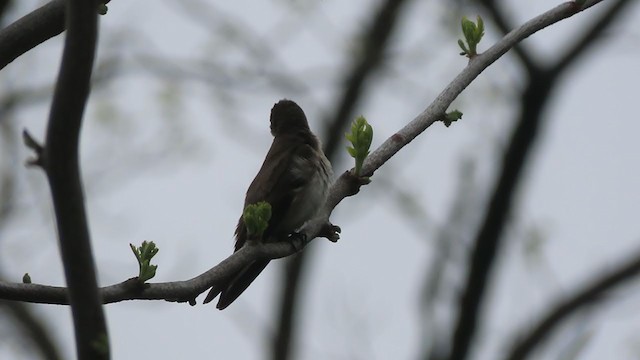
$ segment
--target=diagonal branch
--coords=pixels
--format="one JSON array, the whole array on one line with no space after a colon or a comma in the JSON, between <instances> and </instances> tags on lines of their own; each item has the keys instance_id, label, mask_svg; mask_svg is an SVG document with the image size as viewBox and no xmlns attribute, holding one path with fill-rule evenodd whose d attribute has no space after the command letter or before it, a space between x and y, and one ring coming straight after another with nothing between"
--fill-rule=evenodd
<instances>
[{"instance_id":1,"label":"diagonal branch","mask_svg":"<svg viewBox=\"0 0 640 360\"><path fill-rule=\"evenodd\" d=\"M497 4L495 0L477 0L487 9L493 20L493 22L503 34L506 34L513 28L509 21L509 17L502 10L502 6ZM517 57L523 64L525 68L530 69L537 68L533 61L534 61L530 53L522 44L519 44L513 48Z\"/></svg>"},{"instance_id":2,"label":"diagonal branch","mask_svg":"<svg viewBox=\"0 0 640 360\"><path fill-rule=\"evenodd\" d=\"M567 50L565 54L553 67L555 72L562 72L572 64L588 50L593 48L593 44L597 41L603 40L602 36L605 30L611 26L614 20L620 16L627 7L637 2L630 0L619 0L609 7L609 8L600 18L595 20L590 26L575 43L572 47Z\"/></svg>"},{"instance_id":3,"label":"diagonal branch","mask_svg":"<svg viewBox=\"0 0 640 360\"><path fill-rule=\"evenodd\" d=\"M17 58L43 42L63 32L65 28L65 0L52 0L52 1L37 9L11 24L0 31L0 70L6 66ZM97 0L101 3L106 4L111 0Z\"/></svg>"},{"instance_id":4,"label":"diagonal branch","mask_svg":"<svg viewBox=\"0 0 640 360\"><path fill-rule=\"evenodd\" d=\"M536 346L545 340L559 324L570 316L586 307L600 301L605 300L603 294L616 288L631 280L640 273L640 251L637 251L631 258L615 268L589 282L583 286L573 294L549 309L545 315L540 317L540 320L526 332L521 332L523 335L520 340L516 342L506 359L511 360L524 360Z\"/></svg>"},{"instance_id":5,"label":"diagonal branch","mask_svg":"<svg viewBox=\"0 0 640 360\"><path fill-rule=\"evenodd\" d=\"M6 27L0 31L0 70L20 56L46 40L59 34L64 30L64 14L65 4L63 0L54 0L43 6Z\"/></svg>"},{"instance_id":6,"label":"diagonal branch","mask_svg":"<svg viewBox=\"0 0 640 360\"><path fill-rule=\"evenodd\" d=\"M536 32L564 19L572 16L602 1L603 0L593 0L586 3L584 7L580 8L573 2L564 3L538 16L512 31L483 53L470 60L469 64L438 96L425 110L399 131L384 142L379 148L372 152L365 162L362 172L364 176L371 176L381 166L401 149L435 122L441 120L450 104L478 75L515 45Z\"/></svg>"}]
</instances>

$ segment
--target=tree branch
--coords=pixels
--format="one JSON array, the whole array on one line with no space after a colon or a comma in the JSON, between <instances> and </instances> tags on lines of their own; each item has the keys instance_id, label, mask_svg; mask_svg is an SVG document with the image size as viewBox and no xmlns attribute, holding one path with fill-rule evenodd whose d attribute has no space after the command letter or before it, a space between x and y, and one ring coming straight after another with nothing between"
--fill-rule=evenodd
<instances>
[{"instance_id":1,"label":"tree branch","mask_svg":"<svg viewBox=\"0 0 640 360\"><path fill-rule=\"evenodd\" d=\"M563 4L526 23L506 36L492 47L469 62L468 66L446 87L430 106L371 153L365 162L362 171L365 176L370 176L396 153L435 122L441 119L451 102L485 69L519 41L544 28L591 6L603 0L595 0L587 3L584 8L579 9L572 3ZM112 303L125 300L139 299L181 301L192 301L198 295L258 258L276 259L294 254L301 247L285 242L263 244L256 244L242 248L205 273L186 281L145 284L141 287L136 278L100 289L103 303ZM10 300L54 304L69 304L68 295L66 288L31 284L20 284L0 282L0 298ZM332 211L344 198L355 194L353 176L350 172L345 172L335 181L330 190L328 198L319 216L307 224L301 231L305 234L307 239L313 239L323 232Z\"/></svg>"},{"instance_id":2,"label":"tree branch","mask_svg":"<svg viewBox=\"0 0 640 360\"><path fill-rule=\"evenodd\" d=\"M109 359L108 333L98 289L85 208L79 162L78 147L83 115L90 88L90 82L97 37L97 1L69 0L66 7L66 26L68 30L65 42L60 70L53 97L47 130L46 143L38 163L42 165L49 181L56 219L61 254L68 290L68 298L71 305L75 332L77 356L79 360Z\"/></svg>"},{"instance_id":3,"label":"tree branch","mask_svg":"<svg viewBox=\"0 0 640 360\"><path fill-rule=\"evenodd\" d=\"M4 25L4 19L6 12L10 7L12 3L12 1L10 0L0 0L0 27L3 27Z\"/></svg>"},{"instance_id":4,"label":"tree branch","mask_svg":"<svg viewBox=\"0 0 640 360\"><path fill-rule=\"evenodd\" d=\"M608 29L614 20L630 5L635 3L635 1L627 0L618 0L598 19L594 21L591 25L574 44L574 45L567 50L564 56L552 67L555 72L563 72L566 68L575 63L576 59L583 55L587 50L593 48L594 43L601 40L605 29Z\"/></svg>"},{"instance_id":5,"label":"tree branch","mask_svg":"<svg viewBox=\"0 0 640 360\"><path fill-rule=\"evenodd\" d=\"M620 286L625 282L629 281L640 273L640 251L637 251L631 258L619 266L592 280L583 286L573 294L549 309L536 323L528 332L520 331L523 335L519 341L515 342L506 359L511 360L524 360L532 351L539 344L551 335L552 331L567 318L588 305L592 305L596 302L606 300L602 295L606 292Z\"/></svg>"},{"instance_id":6,"label":"tree branch","mask_svg":"<svg viewBox=\"0 0 640 360\"><path fill-rule=\"evenodd\" d=\"M504 155L500 174L488 206L486 215L475 238L465 285L461 299L456 327L452 339L450 360L466 360L477 329L478 316L484 297L496 255L501 245L501 238L523 169L529 154L533 147L538 131L542 124L542 112L561 73L553 69L543 70L534 65L527 68L530 81L528 86L521 96L522 107L520 117ZM557 11L569 14L579 10L577 3L566 3L545 14ZM527 23L547 22L543 15ZM586 7L591 6L598 2L587 2ZM511 32L505 38L515 33Z\"/></svg>"},{"instance_id":7,"label":"tree branch","mask_svg":"<svg viewBox=\"0 0 640 360\"><path fill-rule=\"evenodd\" d=\"M21 329L18 337L28 345L30 351L34 354L39 354L40 358L50 360L61 360L62 356L43 318L34 312L32 307L24 303L0 300L0 312L4 312L12 320L8 323L9 328L13 327ZM4 232L6 227L16 208L18 173L13 167L0 168L0 235ZM6 152L14 154L11 163L18 164L19 142L13 134L15 133L15 126L13 121L0 121L0 143L4 143ZM0 118L11 118L16 105L15 101L0 101ZM0 279L5 280L4 276L0 272Z\"/></svg>"},{"instance_id":8,"label":"tree branch","mask_svg":"<svg viewBox=\"0 0 640 360\"><path fill-rule=\"evenodd\" d=\"M0 32L0 70L20 56L46 40L59 34L64 30L64 13L65 5L64 0L54 0L9 25Z\"/></svg>"},{"instance_id":9,"label":"tree branch","mask_svg":"<svg viewBox=\"0 0 640 360\"><path fill-rule=\"evenodd\" d=\"M42 318L29 309L26 304L18 302L0 301L0 308L4 308L9 315L14 318L15 323L23 329L23 334L22 339L27 340L31 343L29 349L35 353L38 353L42 359L51 360L62 360L63 358L51 336L51 332L47 330L42 322Z\"/></svg>"},{"instance_id":10,"label":"tree branch","mask_svg":"<svg viewBox=\"0 0 640 360\"><path fill-rule=\"evenodd\" d=\"M106 304L129 300L162 300L180 302L189 302L195 305L195 298L200 294L243 268L255 260L264 258L275 259L285 257L293 254L301 248L289 242L264 243L247 244L214 267L200 275L188 280L171 282L141 284L137 278L132 278L117 284L100 288L100 297L102 302ZM64 305L69 305L69 292L67 288L35 284L9 283L0 281L0 299L37 303Z\"/></svg>"},{"instance_id":11,"label":"tree branch","mask_svg":"<svg viewBox=\"0 0 640 360\"><path fill-rule=\"evenodd\" d=\"M586 3L584 7L580 8L573 2L564 3L527 22L518 28L512 31L483 53L470 60L468 65L438 96L425 110L399 131L388 139L367 158L362 170L363 176L372 176L374 172L401 149L435 122L442 119L448 107L461 92L483 71L516 44L536 32L564 19L572 16L602 1L603 0L593 0Z\"/></svg>"},{"instance_id":12,"label":"tree branch","mask_svg":"<svg viewBox=\"0 0 640 360\"><path fill-rule=\"evenodd\" d=\"M388 0L381 6L371 24L370 28L363 37L363 48L362 54L354 64L347 75L343 92L340 97L340 102L335 113L328 118L329 123L325 151L326 156L330 159L334 158L336 151L342 148L344 129L351 120L352 114L363 93L363 89L366 82L378 66L382 58L402 7L407 2L403 0Z\"/></svg>"},{"instance_id":13,"label":"tree branch","mask_svg":"<svg viewBox=\"0 0 640 360\"><path fill-rule=\"evenodd\" d=\"M395 27L403 6L409 1L399 0L388 0L383 2L375 12L370 24L361 36L363 47L354 60L352 67L345 76L344 88L334 114L330 115L327 121L328 125L324 138L326 142L324 149L325 154L329 160L335 163L344 140L344 130L351 120L353 111L363 94L366 82L379 66L389 39ZM296 334L295 323L299 310L298 301L299 287L305 275L306 265L313 253L308 251L299 254L288 261L284 270L279 308L278 324L273 341L273 359L282 360L291 358L293 338Z\"/></svg>"},{"instance_id":14,"label":"tree branch","mask_svg":"<svg viewBox=\"0 0 640 360\"><path fill-rule=\"evenodd\" d=\"M531 85L521 97L523 104L521 111L521 116L511 138L510 142L503 156L502 167L498 180L488 205L485 217L474 239L466 281L460 303L458 317L452 343L450 359L461 360L466 358L476 332L478 316L496 255L501 245L502 234L515 196L518 184L529 154L532 149L542 122L541 114L552 87L552 80L548 74L541 72L534 77Z\"/></svg>"},{"instance_id":15,"label":"tree branch","mask_svg":"<svg viewBox=\"0 0 640 360\"><path fill-rule=\"evenodd\" d=\"M37 9L11 24L0 31L0 70L17 58L43 42L63 32L65 28L65 0L52 0L52 1ZM98 0L99 2L105 4L111 0Z\"/></svg>"},{"instance_id":16,"label":"tree branch","mask_svg":"<svg viewBox=\"0 0 640 360\"><path fill-rule=\"evenodd\" d=\"M508 16L502 11L502 7L497 4L495 0L478 0L478 2L484 6L492 17L494 23L501 32L505 34L512 30L512 24L510 24ZM527 69L535 68L534 62L530 54L522 44L519 44L513 49L517 57Z\"/></svg>"}]
</instances>

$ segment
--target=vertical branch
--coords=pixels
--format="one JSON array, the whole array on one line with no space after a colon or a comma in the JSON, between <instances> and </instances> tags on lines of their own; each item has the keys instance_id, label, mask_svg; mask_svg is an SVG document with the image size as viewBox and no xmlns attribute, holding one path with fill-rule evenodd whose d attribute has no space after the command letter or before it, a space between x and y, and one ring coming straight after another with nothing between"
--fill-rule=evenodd
<instances>
[{"instance_id":1,"label":"vertical branch","mask_svg":"<svg viewBox=\"0 0 640 360\"><path fill-rule=\"evenodd\" d=\"M326 143L324 151L328 159L335 163L339 150L344 139L344 129L349 123L354 109L365 90L366 82L378 67L382 59L388 43L399 19L402 8L409 1L401 0L385 0L379 7L373 15L371 24L364 34L362 55L354 60L352 67L345 76L345 85L334 114L329 119L325 139ZM279 311L279 318L276 332L273 339L273 348L272 357L279 360L291 358L295 323L299 309L297 300L299 296L299 286L305 275L304 271L312 256L310 248L293 257L286 264L281 293L281 297L278 303Z\"/></svg>"},{"instance_id":2,"label":"vertical branch","mask_svg":"<svg viewBox=\"0 0 640 360\"><path fill-rule=\"evenodd\" d=\"M502 237L522 173L535 143L542 120L541 115L553 85L553 78L541 71L536 74L532 73L530 79L535 79L522 97L523 106L521 112L521 117L513 134L509 145L504 155L502 168L487 210L486 215L474 241L467 278L462 297L455 331L453 337L450 360L461 360L466 359L476 332L478 319L481 307L496 256L501 246Z\"/></svg>"},{"instance_id":3,"label":"vertical branch","mask_svg":"<svg viewBox=\"0 0 640 360\"><path fill-rule=\"evenodd\" d=\"M41 161L48 178L54 206L62 260L69 292L69 299L72 310L78 359L84 360L109 359L108 338L105 319L99 294L85 208L78 153L79 138L83 115L90 88L90 81L94 58L97 35L97 5L96 1L76 0L67 0L66 25L67 30L60 71L54 93L47 131L46 142Z\"/></svg>"},{"instance_id":4,"label":"vertical branch","mask_svg":"<svg viewBox=\"0 0 640 360\"><path fill-rule=\"evenodd\" d=\"M359 101L365 93L367 81L379 66L382 60L390 38L398 22L402 7L409 1L401 0L387 0L382 4L373 17L371 25L363 36L363 50L361 55L355 59L353 66L345 76L344 88L334 114L326 121L329 123L324 151L328 159L334 159L338 150L343 148L344 132Z\"/></svg>"}]
</instances>

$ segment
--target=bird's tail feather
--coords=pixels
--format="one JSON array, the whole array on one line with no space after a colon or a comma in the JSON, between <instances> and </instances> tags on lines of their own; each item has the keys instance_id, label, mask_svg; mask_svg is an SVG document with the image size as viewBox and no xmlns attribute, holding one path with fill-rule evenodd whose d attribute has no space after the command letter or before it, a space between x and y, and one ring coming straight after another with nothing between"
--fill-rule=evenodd
<instances>
[{"instance_id":1,"label":"bird's tail feather","mask_svg":"<svg viewBox=\"0 0 640 360\"><path fill-rule=\"evenodd\" d=\"M213 286L209 291L203 302L203 304L206 304L210 302L216 297L220 294L223 289L223 286L219 286Z\"/></svg>"},{"instance_id":2,"label":"bird's tail feather","mask_svg":"<svg viewBox=\"0 0 640 360\"><path fill-rule=\"evenodd\" d=\"M216 306L220 310L224 309L239 297L265 268L271 260L258 260L249 265L236 275L223 287L212 288L205 299L205 303L210 301L220 293L220 298Z\"/></svg>"}]
</instances>

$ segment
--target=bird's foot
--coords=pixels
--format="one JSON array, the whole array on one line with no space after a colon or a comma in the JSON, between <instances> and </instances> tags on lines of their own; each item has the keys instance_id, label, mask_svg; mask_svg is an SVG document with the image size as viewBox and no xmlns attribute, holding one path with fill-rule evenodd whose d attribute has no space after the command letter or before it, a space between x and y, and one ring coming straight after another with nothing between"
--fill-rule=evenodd
<instances>
[{"instance_id":1,"label":"bird's foot","mask_svg":"<svg viewBox=\"0 0 640 360\"><path fill-rule=\"evenodd\" d=\"M332 242L336 242L340 239L341 228L329 222L326 222L321 229L318 235L320 237L324 237L328 239L328 240Z\"/></svg>"}]
</instances>

